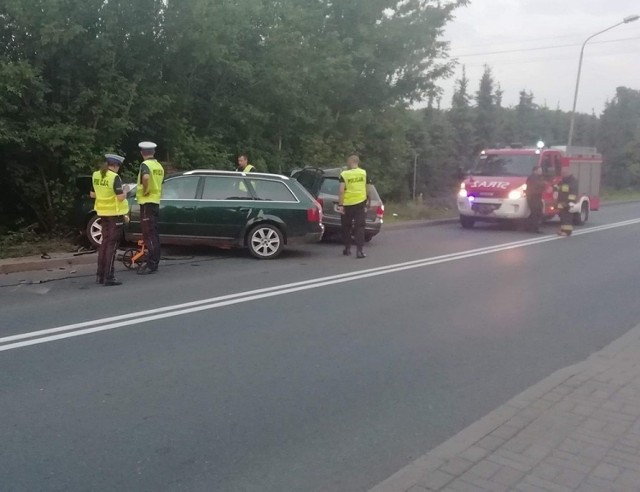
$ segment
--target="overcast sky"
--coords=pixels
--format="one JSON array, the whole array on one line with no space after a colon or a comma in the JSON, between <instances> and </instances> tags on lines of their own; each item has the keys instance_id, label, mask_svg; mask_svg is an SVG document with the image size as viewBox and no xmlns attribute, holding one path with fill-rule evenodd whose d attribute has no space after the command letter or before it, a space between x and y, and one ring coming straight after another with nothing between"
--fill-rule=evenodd
<instances>
[{"instance_id":1,"label":"overcast sky","mask_svg":"<svg viewBox=\"0 0 640 492\"><path fill-rule=\"evenodd\" d=\"M492 67L495 78L502 86L505 106L517 104L519 90L526 89L534 93L536 103L555 109L559 105L562 110L571 110L580 46L588 36L615 24L630 14L640 14L640 0L472 0L470 6L456 10L456 18L447 28L445 37L451 44L450 54L460 62L455 77L440 84L445 89L441 105L449 107L455 78L459 77L462 64L466 66L472 93L476 93L484 63ZM640 20L616 28L590 41L586 48L578 104L578 111L601 113L607 100L614 96L616 87L625 86L640 89ZM499 51L512 51L508 53L493 53Z\"/></svg>"}]
</instances>

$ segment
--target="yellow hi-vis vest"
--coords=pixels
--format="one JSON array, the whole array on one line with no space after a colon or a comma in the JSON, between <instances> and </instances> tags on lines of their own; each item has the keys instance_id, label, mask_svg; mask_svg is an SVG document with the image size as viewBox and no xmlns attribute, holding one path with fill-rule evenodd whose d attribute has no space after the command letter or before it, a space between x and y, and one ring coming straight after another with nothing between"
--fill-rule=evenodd
<instances>
[{"instance_id":1,"label":"yellow hi-vis vest","mask_svg":"<svg viewBox=\"0 0 640 492\"><path fill-rule=\"evenodd\" d=\"M150 173L148 187L149 195L144 197L142 182L142 177L139 172L136 193L136 198L139 204L154 203L159 204L161 199L162 185L164 178L164 170L161 164L156 159L150 159L143 162L149 169Z\"/></svg>"},{"instance_id":2,"label":"yellow hi-vis vest","mask_svg":"<svg viewBox=\"0 0 640 492\"><path fill-rule=\"evenodd\" d=\"M114 183L118 174L108 169L103 178L101 171L97 171L93 173L92 178L94 192L96 197L94 207L98 216L106 217L124 215L124 208L128 208L128 203L119 201L114 190Z\"/></svg>"},{"instance_id":3,"label":"yellow hi-vis vest","mask_svg":"<svg viewBox=\"0 0 640 492\"><path fill-rule=\"evenodd\" d=\"M341 177L345 185L345 190L343 200L343 205L347 206L359 204L367 200L367 175L365 170L360 168L359 168L342 171Z\"/></svg>"}]
</instances>

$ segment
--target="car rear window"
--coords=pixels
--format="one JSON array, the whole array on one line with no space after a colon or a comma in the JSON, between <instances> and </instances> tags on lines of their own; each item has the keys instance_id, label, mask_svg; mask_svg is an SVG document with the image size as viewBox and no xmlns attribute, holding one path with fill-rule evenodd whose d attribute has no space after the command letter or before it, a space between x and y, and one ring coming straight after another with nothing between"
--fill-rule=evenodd
<instances>
[{"instance_id":1,"label":"car rear window","mask_svg":"<svg viewBox=\"0 0 640 492\"><path fill-rule=\"evenodd\" d=\"M315 185L317 178L317 172L315 171L311 172L302 170L304 171L297 172L293 177L308 191L313 192L313 188Z\"/></svg>"},{"instance_id":2,"label":"car rear window","mask_svg":"<svg viewBox=\"0 0 640 492\"><path fill-rule=\"evenodd\" d=\"M269 201L288 202L295 202L297 201L295 197L285 184L281 182L269 180L260 180L254 179L250 181L256 193L257 199Z\"/></svg>"},{"instance_id":3,"label":"car rear window","mask_svg":"<svg viewBox=\"0 0 640 492\"><path fill-rule=\"evenodd\" d=\"M324 178L321 183L320 192L325 194L334 195L338 196L339 192L339 182L338 178Z\"/></svg>"}]
</instances>

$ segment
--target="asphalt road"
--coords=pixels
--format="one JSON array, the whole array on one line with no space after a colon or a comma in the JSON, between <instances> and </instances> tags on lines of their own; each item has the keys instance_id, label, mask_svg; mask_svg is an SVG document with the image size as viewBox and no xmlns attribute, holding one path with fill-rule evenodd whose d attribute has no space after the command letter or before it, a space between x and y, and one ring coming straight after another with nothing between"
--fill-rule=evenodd
<instances>
[{"instance_id":1,"label":"asphalt road","mask_svg":"<svg viewBox=\"0 0 640 492\"><path fill-rule=\"evenodd\" d=\"M603 208L579 234L569 239L554 239L555 225L545 227L550 236L537 236L493 226L464 230L455 225L387 231L372 241L365 261L342 257L340 245L333 243L296 247L276 261L258 262L242 252L203 254L165 261L158 275L144 278L122 271L123 286L109 289L93 285L92 267L82 268L69 278L35 285L20 284L21 275L3 276L0 293L0 490L272 491L364 491L555 370L584 359L640 322L638 246L640 203Z\"/></svg>"}]
</instances>

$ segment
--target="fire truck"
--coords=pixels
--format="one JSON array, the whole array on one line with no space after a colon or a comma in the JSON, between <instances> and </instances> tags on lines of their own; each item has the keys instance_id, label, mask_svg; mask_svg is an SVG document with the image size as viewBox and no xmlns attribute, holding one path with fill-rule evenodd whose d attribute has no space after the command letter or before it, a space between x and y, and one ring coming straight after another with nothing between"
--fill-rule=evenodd
<instances>
[{"instance_id":1,"label":"fire truck","mask_svg":"<svg viewBox=\"0 0 640 492\"><path fill-rule=\"evenodd\" d=\"M541 166L546 185L543 195L543 211L545 220L551 219L558 213L556 185L562 180L562 168L569 167L578 182L579 198L570 211L574 214L574 224L579 225L583 224L588 220L590 211L598 210L600 206L599 194L601 179L602 158L595 148L557 146L548 148L540 141L536 147L526 148L516 145L507 148L482 150L475 164L461 184L457 199L457 206L462 228L472 228L476 222L522 221L531 214L526 199L526 181L535 166Z\"/></svg>"}]
</instances>

